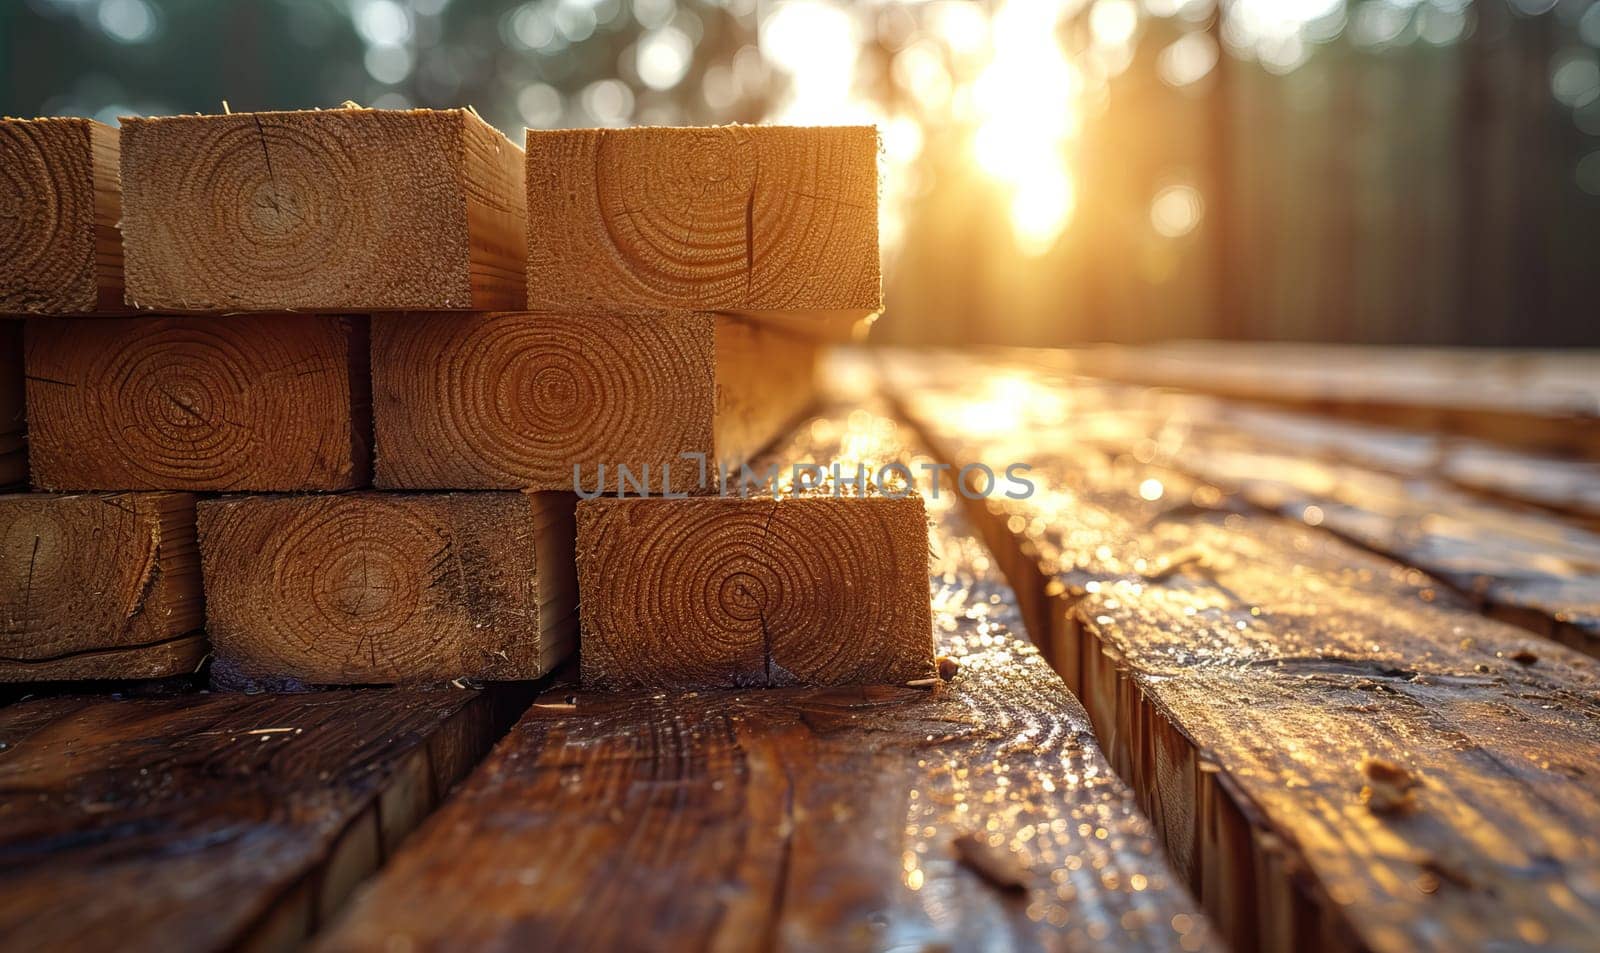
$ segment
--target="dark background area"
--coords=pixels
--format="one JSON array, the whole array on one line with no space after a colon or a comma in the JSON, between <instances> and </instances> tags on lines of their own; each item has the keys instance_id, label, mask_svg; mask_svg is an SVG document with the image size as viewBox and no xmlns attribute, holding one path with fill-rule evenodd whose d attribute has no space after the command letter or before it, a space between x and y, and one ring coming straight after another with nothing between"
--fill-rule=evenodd
<instances>
[{"instance_id":1,"label":"dark background area","mask_svg":"<svg viewBox=\"0 0 1600 953\"><path fill-rule=\"evenodd\" d=\"M0 0L0 111L10 115L122 115L336 106L346 100L382 107L470 105L515 139L523 127L776 121L878 123L885 133L884 232L888 310L873 338L882 342L1063 344L1204 337L1441 345L1600 346L1600 0L1126 0L835 4L789 0Z\"/></svg>"}]
</instances>

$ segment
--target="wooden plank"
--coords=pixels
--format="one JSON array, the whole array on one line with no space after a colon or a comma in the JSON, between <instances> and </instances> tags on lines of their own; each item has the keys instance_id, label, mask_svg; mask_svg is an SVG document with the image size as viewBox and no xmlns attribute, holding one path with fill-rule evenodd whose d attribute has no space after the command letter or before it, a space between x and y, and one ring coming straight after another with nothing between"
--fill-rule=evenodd
<instances>
[{"instance_id":1,"label":"wooden plank","mask_svg":"<svg viewBox=\"0 0 1600 953\"><path fill-rule=\"evenodd\" d=\"M751 312L815 312L814 331L833 335L882 309L877 217L877 132L871 127L818 128L728 126L714 127L527 131L528 302L534 309L606 314L652 312L667 309Z\"/></svg>"},{"instance_id":2,"label":"wooden plank","mask_svg":"<svg viewBox=\"0 0 1600 953\"><path fill-rule=\"evenodd\" d=\"M199 530L206 585L207 628L214 645L213 679L222 684L441 682L464 677L496 680L533 679L550 672L575 642L576 588L572 558L572 499L571 495L502 493L393 495L370 492L327 496L238 496L201 502Z\"/></svg>"},{"instance_id":3,"label":"wooden plank","mask_svg":"<svg viewBox=\"0 0 1600 953\"><path fill-rule=\"evenodd\" d=\"M1173 433L1153 460L1240 495L1257 507L1321 527L1431 575L1473 598L1484 610L1593 655L1600 655L1600 536L1555 517L1487 501L1426 477L1404 477L1350 464L1321 460L1278 449L1246 431L1159 413L1142 426L1135 423L1119 442L1124 450L1162 428Z\"/></svg>"},{"instance_id":4,"label":"wooden plank","mask_svg":"<svg viewBox=\"0 0 1600 953\"><path fill-rule=\"evenodd\" d=\"M1074 352L1036 352L1035 358L1081 374L1144 385L1176 387L1233 399L1405 428L1460 434L1531 450L1600 459L1600 361L1591 354L1272 345L1218 346L1191 343L1159 348L1122 349L1100 348Z\"/></svg>"},{"instance_id":5,"label":"wooden plank","mask_svg":"<svg viewBox=\"0 0 1600 953\"><path fill-rule=\"evenodd\" d=\"M357 881L370 874L492 744L527 701L516 688L486 691L351 691L269 696L204 694L152 699L66 697L19 702L0 712L0 950L115 949L128 951L286 949L299 943L336 912Z\"/></svg>"},{"instance_id":6,"label":"wooden plank","mask_svg":"<svg viewBox=\"0 0 1600 953\"><path fill-rule=\"evenodd\" d=\"M0 168L4 168L8 186L0 191L0 313L75 314L123 310L123 256L118 224L122 208L118 181L119 131L92 120L78 118L0 119Z\"/></svg>"},{"instance_id":7,"label":"wooden plank","mask_svg":"<svg viewBox=\"0 0 1600 953\"><path fill-rule=\"evenodd\" d=\"M932 688L870 686L698 692L557 695L529 712L486 762L317 943L319 953L373 949L486 950L538 945L575 949L909 949L1200 950L1213 948L1209 927L1162 860L1149 826L1100 753L1081 708L1020 635L1010 595L949 507L930 499L939 526L932 589L939 647L960 665L951 682ZM893 421L839 412L802 427L783 457L897 458Z\"/></svg>"},{"instance_id":8,"label":"wooden plank","mask_svg":"<svg viewBox=\"0 0 1600 953\"><path fill-rule=\"evenodd\" d=\"M88 495L0 494L0 681L157 678L196 671L205 654L200 566L195 537L195 499L186 493L125 493Z\"/></svg>"},{"instance_id":9,"label":"wooden plank","mask_svg":"<svg viewBox=\"0 0 1600 953\"><path fill-rule=\"evenodd\" d=\"M370 472L370 394L365 323L354 319L284 315L225 318L132 318L65 322L37 319L27 322L25 362L33 485L50 490L320 490L365 486Z\"/></svg>"},{"instance_id":10,"label":"wooden plank","mask_svg":"<svg viewBox=\"0 0 1600 953\"><path fill-rule=\"evenodd\" d=\"M667 499L603 498L580 502L577 517L583 684L589 689L766 687L799 685L900 684L934 674L926 588L927 563L926 516L922 498L914 494L900 498Z\"/></svg>"},{"instance_id":11,"label":"wooden plank","mask_svg":"<svg viewBox=\"0 0 1600 953\"><path fill-rule=\"evenodd\" d=\"M1600 792L1585 779L1600 752L1599 674L1594 660L1484 617L1421 573L1352 547L1320 529L1224 508L1219 491L1128 455L1108 456L1080 438L1079 393L1063 381L1027 374L986 375L970 363L915 367L907 360L893 365L907 405L950 462L1026 458L1040 489L1027 500L994 500L981 510L997 559L1017 585L1036 588L1042 610L1029 624L1051 640L1054 663L1083 700L1121 775L1130 779L1166 840L1169 853L1236 949L1262 949L1585 948L1600 925L1600 906L1589 887L1600 872Z\"/></svg>"},{"instance_id":12,"label":"wooden plank","mask_svg":"<svg viewBox=\"0 0 1600 953\"><path fill-rule=\"evenodd\" d=\"M24 378L23 373L23 322L0 319L0 489L23 485L27 480L27 457Z\"/></svg>"},{"instance_id":13,"label":"wooden plank","mask_svg":"<svg viewBox=\"0 0 1600 953\"><path fill-rule=\"evenodd\" d=\"M1600 463L1508 448L1487 441L1433 432L1417 432L1296 413L1285 413L1217 399L1169 394L1162 399L1197 422L1204 421L1244 433L1283 450L1292 450L1320 458L1448 484L1495 501L1547 510L1595 529L1600 529Z\"/></svg>"},{"instance_id":14,"label":"wooden plank","mask_svg":"<svg viewBox=\"0 0 1600 953\"><path fill-rule=\"evenodd\" d=\"M631 479L652 492L704 492L715 487L716 467L736 469L797 419L812 401L814 346L797 338L725 316L671 313L643 316L508 313L476 315L409 315L374 318L372 352L377 450L377 485L396 489L458 489L619 490Z\"/></svg>"},{"instance_id":15,"label":"wooden plank","mask_svg":"<svg viewBox=\"0 0 1600 953\"><path fill-rule=\"evenodd\" d=\"M469 111L346 109L127 119L122 125L125 207L122 227L127 249L127 298L140 307L182 311L297 310L514 309L524 307L523 151Z\"/></svg>"}]
</instances>

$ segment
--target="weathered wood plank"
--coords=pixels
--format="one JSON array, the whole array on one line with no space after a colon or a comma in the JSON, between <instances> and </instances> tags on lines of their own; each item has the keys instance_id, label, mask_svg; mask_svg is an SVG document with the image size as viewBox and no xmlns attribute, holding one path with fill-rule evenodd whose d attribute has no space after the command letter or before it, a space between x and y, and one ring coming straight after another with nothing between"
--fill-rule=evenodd
<instances>
[{"instance_id":1,"label":"weathered wood plank","mask_svg":"<svg viewBox=\"0 0 1600 953\"><path fill-rule=\"evenodd\" d=\"M1041 351L1024 360L1045 360L1076 373L1145 385L1176 387L1217 396L1403 428L1461 434L1528 449L1600 458L1600 360L1582 353L1542 353L1275 345L1256 346L1185 344L1162 348L1096 349L1045 356Z\"/></svg>"},{"instance_id":2,"label":"weathered wood plank","mask_svg":"<svg viewBox=\"0 0 1600 953\"><path fill-rule=\"evenodd\" d=\"M1028 500L995 500L985 507L987 534L1009 579L1036 589L1040 612L1029 624L1051 640L1053 661L1083 700L1120 773L1131 780L1165 838L1169 852L1236 948L1272 949L1585 948L1600 927L1600 901L1591 888L1600 874L1600 796L1586 778L1600 758L1600 675L1593 660L1482 616L1424 574L1352 547L1320 529L1224 508L1222 493L1172 471L1097 450L1077 392L1065 382L1018 371L986 378L970 361L918 368L895 364L906 404L947 461L1027 459L1041 490Z\"/></svg>"},{"instance_id":3,"label":"weathered wood plank","mask_svg":"<svg viewBox=\"0 0 1600 953\"><path fill-rule=\"evenodd\" d=\"M950 509L931 500L940 528L933 592L938 647L960 663L952 682L931 688L875 686L663 694L583 694L535 708L316 946L322 953L402 947L416 951L511 949L533 944L576 949L925 949L1198 950L1212 947L1209 927L1163 863L1147 824L1100 754L1081 709L1018 632L1010 595ZM807 428L781 456L866 459L898 456L892 422L866 414L823 418Z\"/></svg>"},{"instance_id":4,"label":"weathered wood plank","mask_svg":"<svg viewBox=\"0 0 1600 953\"><path fill-rule=\"evenodd\" d=\"M94 121L80 118L0 119L0 167L5 170L9 187L0 190L0 313L77 314L123 310L122 242L117 227L121 213L118 130Z\"/></svg>"},{"instance_id":5,"label":"weathered wood plank","mask_svg":"<svg viewBox=\"0 0 1600 953\"><path fill-rule=\"evenodd\" d=\"M126 242L127 298L141 307L172 311L321 311L515 309L525 307L523 151L469 111L345 109L126 119L122 127L123 234Z\"/></svg>"},{"instance_id":6,"label":"weathered wood plank","mask_svg":"<svg viewBox=\"0 0 1600 953\"><path fill-rule=\"evenodd\" d=\"M124 700L78 696L24 701L0 709L0 950L72 949L167 950L285 949L296 945L335 913L359 880L372 872L490 746L527 702L522 690L498 688L487 691L351 691L277 696L201 695Z\"/></svg>"},{"instance_id":7,"label":"weathered wood plank","mask_svg":"<svg viewBox=\"0 0 1600 953\"><path fill-rule=\"evenodd\" d=\"M390 494L366 493L320 496L228 496L200 503L199 532L204 567L207 628L214 646L213 678L223 685L266 683L353 684L444 681L465 677L500 680L537 678L553 670L575 643L576 591L573 563L573 496L553 493Z\"/></svg>"},{"instance_id":8,"label":"weathered wood plank","mask_svg":"<svg viewBox=\"0 0 1600 953\"><path fill-rule=\"evenodd\" d=\"M581 660L584 687L595 690L651 688L690 689L807 685L900 684L935 673L926 586L927 562L926 514L920 495L898 498L808 498L592 499L578 503L578 566L582 623Z\"/></svg>"},{"instance_id":9,"label":"weathered wood plank","mask_svg":"<svg viewBox=\"0 0 1600 953\"><path fill-rule=\"evenodd\" d=\"M156 492L62 496L24 493L0 495L0 681L23 681L157 678L196 671L205 654L200 566L195 537L195 500L190 494Z\"/></svg>"},{"instance_id":10,"label":"weathered wood plank","mask_svg":"<svg viewBox=\"0 0 1600 953\"><path fill-rule=\"evenodd\" d=\"M1163 430L1171 434L1153 460L1240 495L1255 506L1326 529L1438 578L1478 601L1486 611L1593 655L1600 655L1600 536L1557 518L1483 500L1426 477L1403 477L1349 464L1321 461L1281 450L1232 428L1159 412L1143 426L1134 423L1122 439L1100 442L1125 449Z\"/></svg>"},{"instance_id":11,"label":"weathered wood plank","mask_svg":"<svg viewBox=\"0 0 1600 953\"><path fill-rule=\"evenodd\" d=\"M378 486L399 489L457 489L618 490L634 482L651 492L694 493L714 489L716 468L736 468L792 424L813 400L814 346L793 337L721 315L668 313L630 317L544 313L434 314L374 318L372 351Z\"/></svg>"},{"instance_id":12,"label":"weathered wood plank","mask_svg":"<svg viewBox=\"0 0 1600 953\"><path fill-rule=\"evenodd\" d=\"M356 319L289 315L260 315L223 318L138 318L71 321L32 319L27 323L25 363L32 481L37 488L56 490L322 490L365 486L370 472L370 394L365 323Z\"/></svg>"},{"instance_id":13,"label":"weathered wood plank","mask_svg":"<svg viewBox=\"0 0 1600 953\"><path fill-rule=\"evenodd\" d=\"M877 134L871 127L814 128L729 126L726 127L527 131L528 302L534 309L612 314L681 310L813 313L812 332L835 335L882 309L877 226Z\"/></svg>"},{"instance_id":14,"label":"weathered wood plank","mask_svg":"<svg viewBox=\"0 0 1600 953\"><path fill-rule=\"evenodd\" d=\"M1321 459L1354 464L1401 475L1440 480L1492 500L1548 510L1593 529L1600 529L1600 462L1532 453L1479 440L1434 432L1417 432L1300 414L1285 413L1208 398L1167 398L1192 417L1246 433L1279 448L1311 454Z\"/></svg>"},{"instance_id":15,"label":"weathered wood plank","mask_svg":"<svg viewBox=\"0 0 1600 953\"><path fill-rule=\"evenodd\" d=\"M23 363L23 321L0 320L0 490L24 485L28 478Z\"/></svg>"}]
</instances>

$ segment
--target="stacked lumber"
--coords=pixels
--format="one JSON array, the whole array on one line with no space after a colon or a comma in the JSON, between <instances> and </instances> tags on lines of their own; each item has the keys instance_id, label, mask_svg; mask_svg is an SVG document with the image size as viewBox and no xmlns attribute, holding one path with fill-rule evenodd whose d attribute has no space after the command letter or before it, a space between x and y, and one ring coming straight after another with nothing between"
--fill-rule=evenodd
<instances>
[{"instance_id":1,"label":"stacked lumber","mask_svg":"<svg viewBox=\"0 0 1600 953\"><path fill-rule=\"evenodd\" d=\"M428 310L433 322L477 319L487 310L525 306L523 151L467 110L385 112L351 109L127 120L120 131L79 121L5 122L2 140L25 180L3 240L29 268L0 272L0 308L29 316L25 332L8 324L0 386L0 483L11 483L20 455L18 388L25 392L30 493L0 497L0 679L150 678L192 671L203 656L202 620L210 631L214 681L231 686L382 683L536 678L552 670L574 646L576 621L571 494L373 494L371 315Z\"/></svg>"},{"instance_id":2,"label":"stacked lumber","mask_svg":"<svg viewBox=\"0 0 1600 953\"><path fill-rule=\"evenodd\" d=\"M198 645L195 607L204 605L216 684L240 687L537 678L553 670L577 642L579 589L586 593L587 678L594 687L825 684L904 680L931 672L920 499L794 497L774 484L729 496L726 483L812 405L818 347L862 330L880 308L875 130L750 127L529 132L526 154L469 111L345 109L128 119L119 132L87 124L10 124L12 141L66 149L90 172L115 158L111 176L52 175L67 159L40 158L40 191L67 197L19 216L37 232L42 216L71 214L79 259L110 209L121 217L114 248L92 259L123 294L111 303L126 314L28 320L23 354L32 494L0 501L5 520L6 676L161 674L148 660ZM89 587L96 604L60 626L73 576L40 574L66 566L116 582ZM113 533L99 531L99 504L138 515ZM32 308L40 290L17 286L15 299ZM585 571L574 570L572 548L582 538Z\"/></svg>"},{"instance_id":3,"label":"stacked lumber","mask_svg":"<svg viewBox=\"0 0 1600 953\"><path fill-rule=\"evenodd\" d=\"M455 480L476 486L561 486L581 493L576 519L584 685L596 690L900 683L934 671L926 592L925 518L920 497L836 494L760 479L753 488L741 483L752 457L785 431L812 402L817 343L856 334L881 308L876 209L877 134L871 129L724 128L534 131L527 133L528 298L534 314L494 316L473 326L395 322L378 329L374 374L394 384L377 391L378 454L381 485L420 488ZM481 413L505 392L530 394L525 410ZM429 364L436 353L448 355L443 373Z\"/></svg>"},{"instance_id":4,"label":"stacked lumber","mask_svg":"<svg viewBox=\"0 0 1600 953\"><path fill-rule=\"evenodd\" d=\"M1233 501L1220 488L1154 461L1181 426L1108 449L1128 394L1013 365L984 382L952 391L951 380L985 380L974 362L954 362L936 380L906 362L895 364L904 404L945 460L956 464L1026 455L1043 490L1028 498L971 507L1008 578L1035 591L1029 624L1049 640L1048 657L1083 701L1116 769L1128 778L1161 833L1169 854L1223 932L1238 949L1585 948L1600 927L1600 907L1587 887L1600 871L1600 800L1585 779L1600 756L1599 676L1593 659L1485 615L1415 566L1354 547L1323 527L1296 522Z\"/></svg>"},{"instance_id":5,"label":"stacked lumber","mask_svg":"<svg viewBox=\"0 0 1600 953\"><path fill-rule=\"evenodd\" d=\"M451 801L390 862L313 947L319 951L509 949L529 944L578 949L915 949L1215 950L1212 930L1161 856L1154 833L1091 734L1087 715L1023 637L1010 592L947 495L927 500L938 557L925 578L945 675L907 686L800 687L671 694L654 691L549 693L527 713ZM920 464L927 457L881 414L839 409L807 422L774 458Z\"/></svg>"}]
</instances>

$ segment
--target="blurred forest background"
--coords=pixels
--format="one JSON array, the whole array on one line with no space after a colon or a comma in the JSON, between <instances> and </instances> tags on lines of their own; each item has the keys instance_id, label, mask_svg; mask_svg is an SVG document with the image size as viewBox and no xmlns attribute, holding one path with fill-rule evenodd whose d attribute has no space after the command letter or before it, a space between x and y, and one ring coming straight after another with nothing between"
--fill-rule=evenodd
<instances>
[{"instance_id":1,"label":"blurred forest background","mask_svg":"<svg viewBox=\"0 0 1600 953\"><path fill-rule=\"evenodd\" d=\"M0 112L11 115L130 115L336 106L347 99L378 107L470 105L516 140L524 127L777 121L880 124L884 137L883 225L889 309L873 337L882 342L1066 344L1208 338L1514 346L1600 346L1600 0L887 0L850 4L789 0L0 0Z\"/></svg>"}]
</instances>

